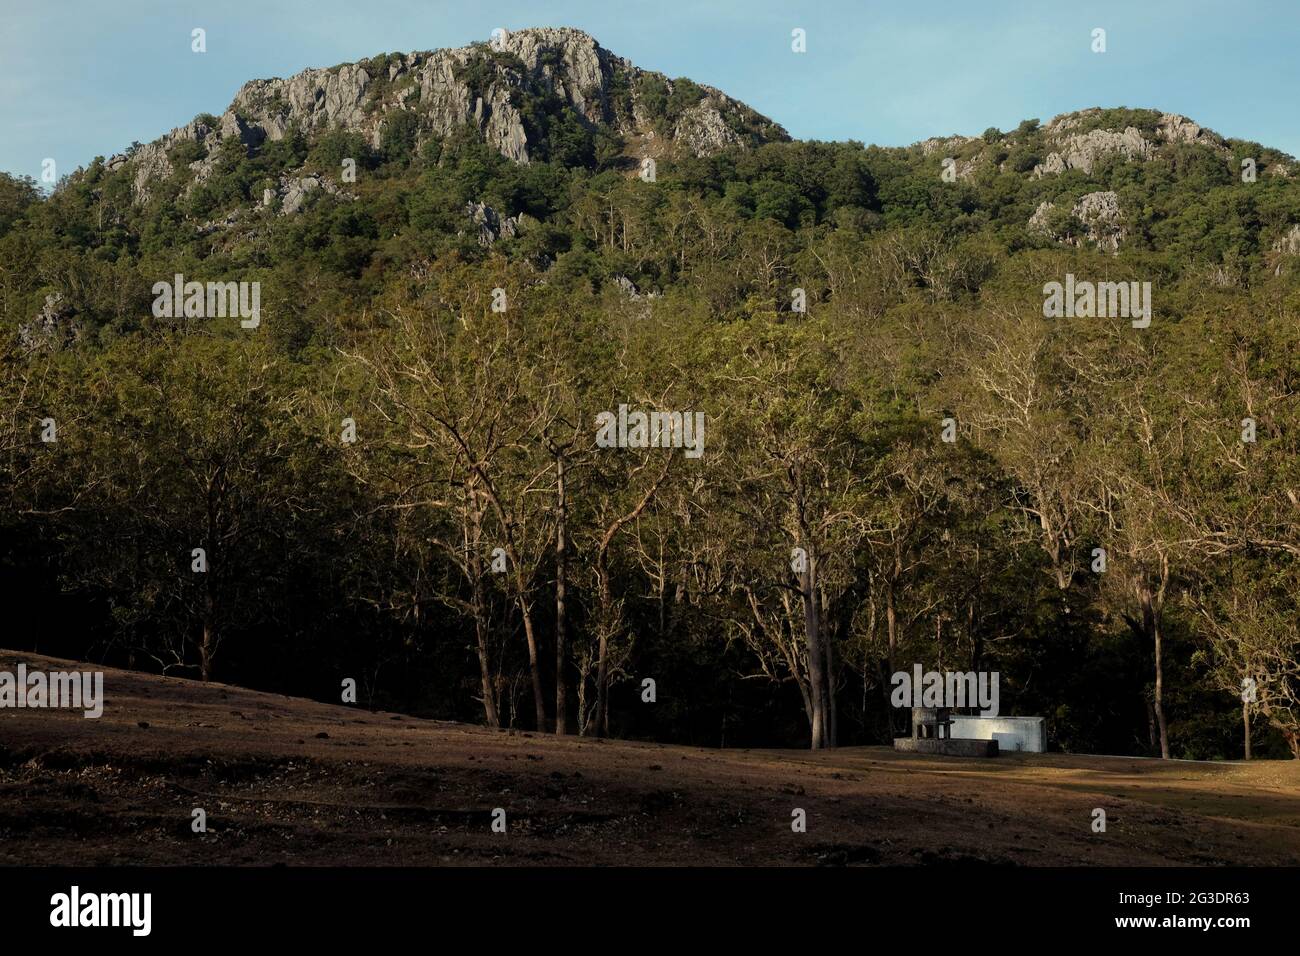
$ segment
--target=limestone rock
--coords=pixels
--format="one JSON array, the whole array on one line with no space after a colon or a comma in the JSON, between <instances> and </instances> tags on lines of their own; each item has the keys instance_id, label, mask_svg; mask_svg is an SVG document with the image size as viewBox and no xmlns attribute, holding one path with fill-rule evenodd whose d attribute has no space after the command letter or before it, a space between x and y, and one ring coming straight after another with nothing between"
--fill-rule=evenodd
<instances>
[{"instance_id":1,"label":"limestone rock","mask_svg":"<svg viewBox=\"0 0 1300 956\"><path fill-rule=\"evenodd\" d=\"M1115 253L1126 235L1122 220L1122 214L1116 193L1109 191L1100 191L1087 194L1082 197L1073 209L1073 214L1087 229L1088 237L1098 248Z\"/></svg>"},{"instance_id":2,"label":"limestone rock","mask_svg":"<svg viewBox=\"0 0 1300 956\"><path fill-rule=\"evenodd\" d=\"M1055 239L1050 226L1050 216L1056 207L1054 202L1044 200L1039 205L1028 221L1027 226L1030 232Z\"/></svg>"},{"instance_id":3,"label":"limestone rock","mask_svg":"<svg viewBox=\"0 0 1300 956\"><path fill-rule=\"evenodd\" d=\"M367 118L363 106L371 78L365 69L353 63L331 69L309 69L288 79L254 80L244 85L236 95L228 111L242 132L241 138L248 142L250 130L257 129L251 139L281 140L292 124L307 130L337 126L345 128L359 128Z\"/></svg>"},{"instance_id":4,"label":"limestone rock","mask_svg":"<svg viewBox=\"0 0 1300 956\"><path fill-rule=\"evenodd\" d=\"M566 28L537 28L508 33L484 45L402 54L324 69L309 69L286 79L258 79L245 84L215 125L197 120L138 150L132 158L136 201L147 202L151 183L174 172L167 152L181 140L211 141L210 151L224 141L235 140L250 148L286 137L292 129L311 134L335 128L361 134L376 147L382 147L393 111L409 111L417 117L417 146L469 124L489 146L516 163L529 163L537 152L519 107L523 95L542 97L572 111L588 129L606 128L618 134L649 137L651 118L637 96L640 79L654 75L671 91L674 83L662 74L650 74L607 50L582 31ZM700 85L704 97L678 119L671 138L693 154L707 154L729 146L790 138L781 127L713 88ZM196 179L207 174L210 162L195 169Z\"/></svg>"},{"instance_id":5,"label":"limestone rock","mask_svg":"<svg viewBox=\"0 0 1300 956\"><path fill-rule=\"evenodd\" d=\"M623 298L631 302L642 303L644 308L648 310L652 300L660 299L660 293L653 291L642 292L630 278L619 273L610 279L610 284L619 294Z\"/></svg>"},{"instance_id":6,"label":"limestone rock","mask_svg":"<svg viewBox=\"0 0 1300 956\"><path fill-rule=\"evenodd\" d=\"M697 155L708 155L730 146L741 144L741 137L728 126L721 112L709 102L705 101L684 111L674 130L673 138Z\"/></svg>"},{"instance_id":7,"label":"limestone rock","mask_svg":"<svg viewBox=\"0 0 1300 956\"><path fill-rule=\"evenodd\" d=\"M1179 114L1162 113L1155 126L1154 135L1150 137L1137 127L1129 126L1121 131L1103 128L1082 132L1074 132L1087 121L1101 113L1101 109L1093 108L1055 117L1044 129L1048 143L1055 147L1034 170L1035 178L1076 168L1088 174L1104 156L1118 154L1130 161L1147 161L1157 157L1162 146L1187 143L1208 147L1227 159L1232 154L1222 137Z\"/></svg>"},{"instance_id":8,"label":"limestone rock","mask_svg":"<svg viewBox=\"0 0 1300 956\"><path fill-rule=\"evenodd\" d=\"M464 210L466 215L476 227L477 239L480 246L489 247L501 238L513 238L518 235L521 217L500 217L496 210L481 202L468 202Z\"/></svg>"},{"instance_id":9,"label":"limestone rock","mask_svg":"<svg viewBox=\"0 0 1300 956\"><path fill-rule=\"evenodd\" d=\"M331 180L326 177L311 175L298 177L286 175L281 177L277 189L264 189L262 201L263 207L270 207L277 199L281 202L276 214L280 216L290 216L300 212L310 195L317 190L321 190L328 194L350 199L350 195L345 193Z\"/></svg>"},{"instance_id":10,"label":"limestone rock","mask_svg":"<svg viewBox=\"0 0 1300 956\"><path fill-rule=\"evenodd\" d=\"M613 286L625 297L633 301L640 300L641 296L635 284L627 277L623 275L615 275L612 280Z\"/></svg>"},{"instance_id":11,"label":"limestone rock","mask_svg":"<svg viewBox=\"0 0 1300 956\"><path fill-rule=\"evenodd\" d=\"M218 219L203 223L196 230L199 236L203 236L226 231L241 221L244 217L244 211L241 207Z\"/></svg>"},{"instance_id":12,"label":"limestone rock","mask_svg":"<svg viewBox=\"0 0 1300 956\"><path fill-rule=\"evenodd\" d=\"M1117 195L1111 191L1100 191L1083 195L1071 209L1072 216L1082 224L1086 231L1083 237L1061 235L1054 232L1051 226L1051 216L1057 205L1049 201L1042 201L1027 223L1028 230L1034 233L1068 245L1080 246L1085 241L1090 242L1099 249L1116 253L1127 235Z\"/></svg>"},{"instance_id":13,"label":"limestone rock","mask_svg":"<svg viewBox=\"0 0 1300 956\"><path fill-rule=\"evenodd\" d=\"M1272 244L1272 251L1284 255L1295 255L1300 254L1300 224L1290 226L1292 227Z\"/></svg>"},{"instance_id":14,"label":"limestone rock","mask_svg":"<svg viewBox=\"0 0 1300 956\"><path fill-rule=\"evenodd\" d=\"M1127 159L1149 160L1155 152L1153 146L1136 127L1128 127L1122 132L1097 128L1086 133L1069 136L1061 142L1058 150L1048 154L1044 162L1035 168L1035 176L1062 172L1068 169L1078 169L1088 174L1103 156L1119 153Z\"/></svg>"},{"instance_id":15,"label":"limestone rock","mask_svg":"<svg viewBox=\"0 0 1300 956\"><path fill-rule=\"evenodd\" d=\"M1186 117L1178 114L1164 113L1157 125L1157 136L1163 141L1173 143L1199 143L1216 147L1224 145L1223 140L1211 131L1205 129Z\"/></svg>"},{"instance_id":16,"label":"limestone rock","mask_svg":"<svg viewBox=\"0 0 1300 956\"><path fill-rule=\"evenodd\" d=\"M76 318L76 312L60 293L56 292L46 296L43 306L31 322L21 325L18 329L18 342L21 349L28 352L44 349L58 350L75 344L81 340L83 333L82 325Z\"/></svg>"},{"instance_id":17,"label":"limestone rock","mask_svg":"<svg viewBox=\"0 0 1300 956\"><path fill-rule=\"evenodd\" d=\"M918 143L924 155L928 156L940 151L946 156L951 156L969 144L982 141L977 137L952 136L948 137L933 137Z\"/></svg>"}]
</instances>

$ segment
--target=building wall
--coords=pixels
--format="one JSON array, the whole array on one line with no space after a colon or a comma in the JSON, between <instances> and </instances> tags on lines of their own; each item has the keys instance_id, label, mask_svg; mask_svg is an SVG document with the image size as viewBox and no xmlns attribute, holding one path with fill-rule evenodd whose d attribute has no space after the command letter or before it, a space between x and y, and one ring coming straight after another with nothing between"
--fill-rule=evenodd
<instances>
[{"instance_id":1,"label":"building wall","mask_svg":"<svg viewBox=\"0 0 1300 956\"><path fill-rule=\"evenodd\" d=\"M1044 717L986 717L953 715L951 730L953 738L961 738L998 741L1000 752L1017 751L1041 753L1047 750L1045 722Z\"/></svg>"}]
</instances>

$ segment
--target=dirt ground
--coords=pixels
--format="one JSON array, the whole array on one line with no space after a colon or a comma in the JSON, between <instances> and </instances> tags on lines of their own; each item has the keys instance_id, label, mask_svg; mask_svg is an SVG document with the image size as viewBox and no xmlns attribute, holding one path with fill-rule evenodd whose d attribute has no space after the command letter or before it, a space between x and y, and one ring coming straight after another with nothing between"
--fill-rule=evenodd
<instances>
[{"instance_id":1,"label":"dirt ground","mask_svg":"<svg viewBox=\"0 0 1300 956\"><path fill-rule=\"evenodd\" d=\"M905 755L877 747L829 751L719 750L500 731L323 704L232 687L105 669L106 705L98 721L67 710L0 710L0 863L13 865L198 864L247 865L707 865L984 864L1041 865L1300 865L1300 763L1199 763L1088 756L1006 754L990 761ZM21 659L32 669L89 669L93 666L0 650L0 670L13 671ZM492 810L505 809L508 833L491 832ZM792 810L806 810L807 833L791 832ZM1106 809L1107 832L1092 833L1092 810ZM192 832L192 809L206 810L207 833Z\"/></svg>"}]
</instances>

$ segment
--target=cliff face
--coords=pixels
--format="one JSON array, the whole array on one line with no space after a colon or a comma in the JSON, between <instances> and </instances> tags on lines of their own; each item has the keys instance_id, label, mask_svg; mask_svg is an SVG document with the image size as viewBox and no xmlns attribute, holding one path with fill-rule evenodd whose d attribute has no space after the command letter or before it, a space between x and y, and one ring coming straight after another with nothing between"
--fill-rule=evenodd
<instances>
[{"instance_id":1,"label":"cliff face","mask_svg":"<svg viewBox=\"0 0 1300 956\"><path fill-rule=\"evenodd\" d=\"M1169 113L1162 114L1149 131L1128 125L1121 129L1094 128L1080 133L1078 128L1102 113L1099 109L1093 109L1058 116L1046 127L1047 141L1052 148L1041 165L1034 169L1035 176L1060 173L1073 168L1089 173L1104 156L1116 154L1128 160L1143 161L1153 159L1164 146L1175 144L1194 144L1207 147L1226 158L1232 155L1224 139L1212 131L1203 128L1186 117Z\"/></svg>"},{"instance_id":2,"label":"cliff face","mask_svg":"<svg viewBox=\"0 0 1300 956\"><path fill-rule=\"evenodd\" d=\"M325 69L309 69L287 79L255 80L245 84L220 118L201 117L126 156L115 156L108 164L114 169L131 164L136 199L147 198L151 182L174 171L169 152L187 140L209 149L232 137L251 148L280 139L296 129L308 134L335 128L362 134L378 149L396 112L413 113L419 141L444 136L465 125L474 129L484 142L515 163L529 163L544 146L535 114L567 110L583 127L633 139L641 155L654 155L676 148L701 156L728 147L790 138L781 127L718 90L702 85L677 83L661 74L644 70L605 49L583 31L565 28L525 29L464 48L391 55ZM210 157L189 163L201 183L212 161Z\"/></svg>"}]
</instances>

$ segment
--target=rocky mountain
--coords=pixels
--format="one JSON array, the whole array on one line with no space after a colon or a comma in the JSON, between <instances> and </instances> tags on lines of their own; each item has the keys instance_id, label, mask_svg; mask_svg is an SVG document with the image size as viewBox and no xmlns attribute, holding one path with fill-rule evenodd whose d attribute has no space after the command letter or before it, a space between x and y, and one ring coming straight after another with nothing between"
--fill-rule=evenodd
<instances>
[{"instance_id":1,"label":"rocky mountain","mask_svg":"<svg viewBox=\"0 0 1300 956\"><path fill-rule=\"evenodd\" d=\"M1007 134L992 128L982 136L935 137L915 144L908 152L947 167L947 179L976 188L990 176L1012 174L1043 185L1053 197L1042 199L1024 225L1030 234L1065 245L1091 247L1115 254L1138 225L1134 218L1137 213L1110 184L1125 178L1115 172L1126 164L1162 167L1176 179L1200 179L1205 187L1235 180L1288 180L1295 172L1295 160L1258 144L1226 138L1180 114L1147 109L1113 109L1093 108L1058 115L1045 125L1031 119ZM1061 179L1060 187L1049 184Z\"/></svg>"},{"instance_id":2,"label":"rocky mountain","mask_svg":"<svg viewBox=\"0 0 1300 956\"><path fill-rule=\"evenodd\" d=\"M535 28L497 35L489 42L453 49L378 56L358 63L304 71L286 79L258 79L245 84L221 116L202 115L153 142L108 160L109 170L129 169L137 202L148 198L152 186L183 162L192 170L194 183L202 183L212 170L219 145L234 140L252 150L298 131L308 135L334 129L359 134L378 150L394 135L413 136L416 147L467 126L502 155L519 165L552 155L561 132L601 136L633 162L682 151L703 156L731 146L749 146L790 139L783 128L717 89L642 69L602 47L588 34L572 28ZM282 183L281 193L325 186Z\"/></svg>"},{"instance_id":3,"label":"rocky mountain","mask_svg":"<svg viewBox=\"0 0 1300 956\"><path fill-rule=\"evenodd\" d=\"M42 202L33 183L8 182L21 203L0 201L0 237L17 222L39 246L64 250L73 235L78 267L96 273L98 282L80 281L71 265L26 271L21 296L3 299L29 344L74 342L85 329L131 321L140 303L108 294L122 272L148 260L188 257L216 275L280 269L292 277L309 261L362 300L405 266L421 275L435 259L502 256L555 283L581 276L593 287L613 286L627 299L648 299L693 275L689 250L698 242L712 256L750 256L757 246L780 239L801 246L832 233L866 243L892 230L932 233L950 244L978 237L1006 250L1063 248L1112 255L1156 253L1206 263L1216 282L1241 282L1251 262L1277 275L1300 270L1300 199L1293 158L1259 143L1222 136L1182 115L1153 109L1091 108L972 136L937 137L903 147L792 140L782 127L714 88L640 68L573 28L524 29L458 49L376 56L360 62L244 84L222 115L203 114L159 139L79 170ZM635 179L647 159L659 159L657 189ZM762 275L783 274L764 251Z\"/></svg>"},{"instance_id":4,"label":"rocky mountain","mask_svg":"<svg viewBox=\"0 0 1300 956\"><path fill-rule=\"evenodd\" d=\"M938 155L955 158L955 178L964 179L989 166L1029 173L1036 179L1075 170L1090 175L1101 162L1111 156L1124 161L1145 162L1167 158L1177 146L1199 147L1226 160L1233 157L1232 142L1183 115L1149 110L1091 108L1059 115L1043 126L1031 120L1009 134L990 129L983 137L955 136L930 138L915 145L925 156ZM1292 163L1275 161L1268 163L1268 175L1290 176ZM1013 151L1027 144L1033 151L1031 164Z\"/></svg>"},{"instance_id":5,"label":"rocky mountain","mask_svg":"<svg viewBox=\"0 0 1300 956\"><path fill-rule=\"evenodd\" d=\"M751 150L780 142L799 150L782 127L716 88L642 69L576 28L529 28L461 48L376 56L364 61L245 83L222 115L203 114L161 138L109 159L104 168L138 209L158 195L164 205L176 204L201 236L228 236L235 225L296 216L323 197L349 204L360 195L339 159L368 152L371 164L438 161L440 144L470 138L519 168L542 163L597 172L616 168L631 177L648 160L708 157L729 149ZM995 178L1016 181L1028 207L1017 215L1017 226L1035 240L1116 252L1139 235L1148 246L1158 242L1136 218L1166 173L1140 174L1148 184L1140 197L1124 190L1127 163L1170 171L1175 179L1200 178L1199 189L1233 180L1249 159L1252 175L1277 181L1292 177L1294 160L1274 150L1224 137L1179 114L1147 109L1095 108L1058 115L1045 125L1029 119L1013 131L933 138L910 146L874 149L922 180L933 175L983 193ZM446 227L485 246L523 234L538 210L510 203L498 209L476 190L455 197L456 223ZM1266 240L1285 254L1298 242L1293 234L1274 230ZM766 207L797 218L787 197L769 197ZM341 138L333 151L318 148L327 137ZM232 175L232 167L246 160L246 171ZM821 205L815 191L804 198ZM849 205L871 206L860 197Z\"/></svg>"}]
</instances>

